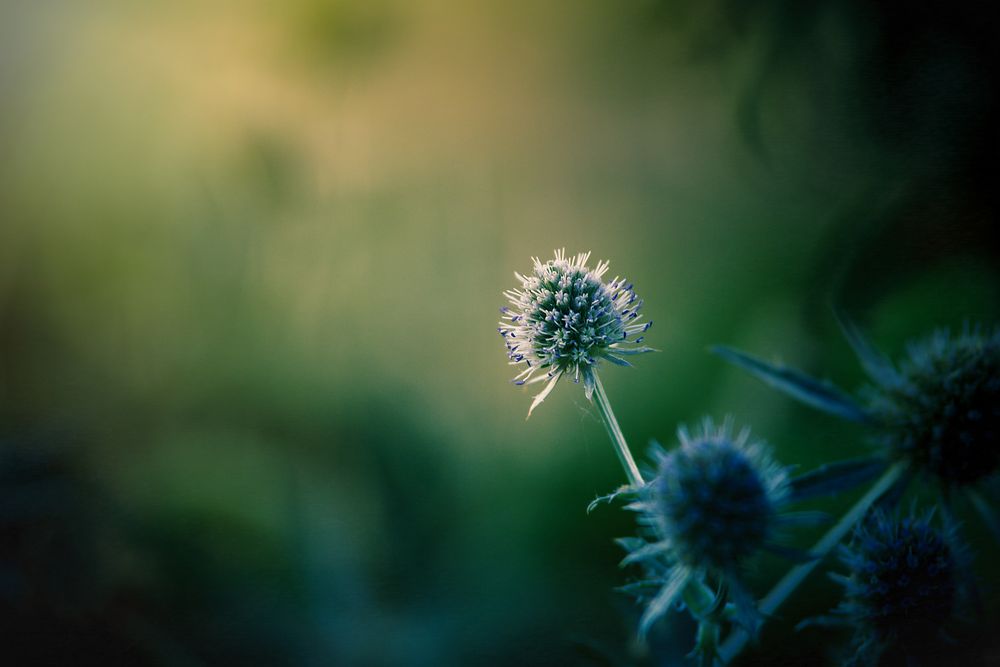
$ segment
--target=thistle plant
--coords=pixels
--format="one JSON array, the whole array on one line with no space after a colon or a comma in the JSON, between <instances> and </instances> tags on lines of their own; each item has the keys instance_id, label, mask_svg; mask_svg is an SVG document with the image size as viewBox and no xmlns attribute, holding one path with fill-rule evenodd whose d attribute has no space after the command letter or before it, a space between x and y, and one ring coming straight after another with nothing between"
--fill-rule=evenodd
<instances>
[{"instance_id":1,"label":"thistle plant","mask_svg":"<svg viewBox=\"0 0 1000 667\"><path fill-rule=\"evenodd\" d=\"M557 250L553 259L546 262L534 258L533 274L526 276L515 272L523 287L504 292L514 307L501 309L504 315L498 330L505 340L511 365L526 364L514 380L517 385L546 381L546 386L533 400L529 414L546 398L561 377L571 374L576 382L583 381L587 398L594 401L629 482L627 492L639 492L647 485L632 455L598 375L598 365L602 359L618 365L630 365L621 355L642 354L653 349L640 346L651 322L641 323L639 309L643 302L635 296L632 285L617 277L607 283L602 282L609 263L601 261L593 271L586 267L590 252L567 259L564 250ZM678 592L693 615L703 623L701 636L717 638L718 630L712 615L718 609L718 597L699 580L689 576L678 587ZM704 655L714 656L714 641L707 640Z\"/></svg>"},{"instance_id":2,"label":"thistle plant","mask_svg":"<svg viewBox=\"0 0 1000 667\"><path fill-rule=\"evenodd\" d=\"M913 514L900 519L880 509L872 513L856 527L851 543L840 548L840 558L849 573L830 576L844 588L844 600L827 616L808 620L799 625L847 626L854 629L853 652L848 664L875 665L886 650L891 649L913 658L932 650L945 639L940 627L952 616L959 593L957 569L961 554L954 553L953 546L957 541L946 526L943 533L932 526L933 511L919 517Z\"/></svg>"},{"instance_id":3,"label":"thistle plant","mask_svg":"<svg viewBox=\"0 0 1000 667\"><path fill-rule=\"evenodd\" d=\"M554 259L545 262L533 257L533 271L527 275L514 272L522 287L503 292L513 307L503 307L498 330L505 341L510 365L525 367L514 377L514 383L520 385L545 382L545 388L534 397L527 416L542 403L563 376L572 376L574 382L583 382L587 399L596 401L603 420L631 484L642 485L641 476L625 441L597 373L601 359L622 366L632 365L621 356L641 354L654 349L639 345L652 322L641 322L640 309L643 303L636 295L631 284L617 276L606 284L602 279L609 267L608 261L599 262L593 270L588 267L589 252L567 258L564 249L554 251Z\"/></svg>"},{"instance_id":4,"label":"thistle plant","mask_svg":"<svg viewBox=\"0 0 1000 667\"><path fill-rule=\"evenodd\" d=\"M621 564L640 564L644 577L623 589L636 593L645 606L638 627L640 638L677 603L697 621L694 655L703 667L724 664L736 657L762 624L853 531L853 541L840 554L850 573L836 578L845 588L844 602L827 617L856 627L856 659L874 661L887 646L914 646L951 613L958 590L956 560L961 551L950 503L958 493L967 497L1000 539L1000 525L985 494L1000 478L1000 328L987 335L969 327L956 337L942 331L909 347L909 357L895 365L875 350L852 323L840 323L870 382L854 396L831 384L724 346L713 349L719 355L807 405L866 426L876 451L859 459L830 462L797 477L775 462L766 443L751 439L747 428L735 433L730 419L718 425L706 419L693 434L682 426L673 449L653 448L653 469L643 475L634 460L598 375L602 362L628 366L625 356L647 352L642 335L652 324L641 322L641 302L628 282L617 277L604 283L608 262L588 268L589 252L571 257L559 249L548 262L534 258L531 274L514 273L522 286L504 293L509 300L498 330L505 342L510 364L518 368L515 385L545 383L527 411L529 416L564 377L583 383L587 399L594 402L630 483L590 505L624 495L631 499L626 508L638 512L638 536L618 540L628 553ZM789 511L794 502L866 484L872 484L807 553L782 544L784 527L821 520L817 513ZM918 474L936 486L944 529L933 529L930 517L895 520L889 512ZM757 554L766 550L799 560L758 602L747 588L745 574Z\"/></svg>"}]
</instances>

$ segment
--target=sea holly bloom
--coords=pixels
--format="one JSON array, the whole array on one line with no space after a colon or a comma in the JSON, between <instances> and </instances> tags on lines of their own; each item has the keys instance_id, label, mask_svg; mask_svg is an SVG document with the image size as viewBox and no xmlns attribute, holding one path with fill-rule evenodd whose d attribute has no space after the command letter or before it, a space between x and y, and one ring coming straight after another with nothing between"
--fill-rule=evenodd
<instances>
[{"instance_id":1,"label":"sea holly bloom","mask_svg":"<svg viewBox=\"0 0 1000 667\"><path fill-rule=\"evenodd\" d=\"M842 328L871 382L855 398L827 382L821 382L795 370L772 364L728 347L714 347L716 353L778 389L807 404L840 417L868 425L879 450L876 456L828 467L819 484L831 492L861 483L877 475L891 461L899 461L936 482L946 502L958 491L966 495L1000 539L1000 525L980 490L996 479L1000 463L1000 328L987 335L980 330L967 328L957 337L942 330L908 347L908 357L896 365L875 350L853 324L842 322Z\"/></svg>"},{"instance_id":2,"label":"sea holly bloom","mask_svg":"<svg viewBox=\"0 0 1000 667\"><path fill-rule=\"evenodd\" d=\"M641 537L620 542L630 553L622 563L644 563L648 576L637 588L655 589L640 622L640 633L645 633L653 623L665 613L692 577L714 589L722 587L734 613L734 620L752 631L757 622L756 604L741 582L741 574L749 560L763 549L786 555L803 556L777 543L783 526L826 519L813 512L785 512L790 490L787 470L774 461L763 441L751 441L749 428L734 434L731 419L718 426L707 418L694 436L683 426L678 429L679 446L669 451L655 446L656 475L628 508L638 511Z\"/></svg>"},{"instance_id":3,"label":"sea holly bloom","mask_svg":"<svg viewBox=\"0 0 1000 667\"><path fill-rule=\"evenodd\" d=\"M643 302L636 295L631 284L617 276L605 284L603 277L609 267L608 261L599 262L594 269L587 267L590 252L567 257L564 249L555 251L554 258L545 262L533 257L533 271L526 275L514 273L522 287L503 292L512 305L500 309L503 314L498 331L504 339L511 365L523 367L514 379L517 385L544 382L546 387L534 398L529 414L546 398L561 377L568 374L577 382L583 380L588 400L592 396L596 381L595 370L601 359L620 365L631 365L621 356L649 352L651 348L639 346L652 322L641 322L640 308Z\"/></svg>"},{"instance_id":4,"label":"sea holly bloom","mask_svg":"<svg viewBox=\"0 0 1000 667\"><path fill-rule=\"evenodd\" d=\"M869 412L880 426L877 440L892 457L910 459L920 468L944 483L959 487L973 484L995 472L1000 464L1000 330L987 337L967 331L955 338L939 330L926 340L910 347L909 356L897 369L887 363L873 369L876 385L865 389Z\"/></svg>"},{"instance_id":5,"label":"sea holly bloom","mask_svg":"<svg viewBox=\"0 0 1000 667\"><path fill-rule=\"evenodd\" d=\"M849 664L875 664L886 649L898 650L912 659L918 659L942 644L941 626L952 616L960 591L958 570L963 554L955 552L956 536L940 532L932 526L932 513L922 517L910 516L900 519L878 509L857 526L851 544L841 547L840 558L849 571L846 575L830 574L833 579L844 587L844 599L828 616L807 620L799 625L846 626L854 628L854 654Z\"/></svg>"}]
</instances>

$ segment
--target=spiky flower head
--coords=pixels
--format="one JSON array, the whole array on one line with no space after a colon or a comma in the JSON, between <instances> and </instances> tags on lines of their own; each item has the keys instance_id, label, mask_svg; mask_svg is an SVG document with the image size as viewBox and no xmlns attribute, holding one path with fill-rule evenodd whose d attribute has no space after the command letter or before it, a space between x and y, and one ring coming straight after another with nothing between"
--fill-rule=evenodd
<instances>
[{"instance_id":1,"label":"spiky flower head","mask_svg":"<svg viewBox=\"0 0 1000 667\"><path fill-rule=\"evenodd\" d=\"M627 366L631 365L620 356L641 353L651 349L637 346L643 339L641 335L651 326L651 322L640 322L642 301L636 296L631 284L618 277L606 283L602 280L609 267L608 261L599 262L593 270L588 267L589 252L567 257L564 249L555 251L554 258L545 262L533 257L533 270L529 275L515 274L522 287L503 292L513 307L502 307L503 318L498 329L505 341L511 365L525 366L513 381L518 384L548 381L545 388L536 396L529 413L544 399L563 375L572 375L575 381L583 379L589 399L594 387L593 371L600 359Z\"/></svg>"},{"instance_id":2,"label":"spiky flower head","mask_svg":"<svg viewBox=\"0 0 1000 667\"><path fill-rule=\"evenodd\" d=\"M756 608L752 598L740 582L741 572L752 556L764 548L787 556L793 551L774 543L782 525L815 520L816 514L782 512L789 496L787 471L775 462L763 442L750 439L749 429L745 428L734 434L732 421L728 419L720 426L705 418L699 430L692 435L684 425L678 429L679 447L667 452L655 446L653 454L657 467L656 476L640 493L640 499L628 507L639 512L642 537L619 541L630 553L623 563L641 562L653 577L644 584L655 584L660 591L650 600L640 625L642 633L666 611L691 576L711 584L723 584L729 600L735 607L737 621L752 630L757 620Z\"/></svg>"},{"instance_id":3,"label":"spiky flower head","mask_svg":"<svg viewBox=\"0 0 1000 667\"><path fill-rule=\"evenodd\" d=\"M851 544L840 548L841 561L849 570L849 576L830 575L845 587L845 598L827 621L845 622L855 628L855 662L863 664L875 663L882 651L891 647L910 653L925 649L940 637L940 627L952 615L958 595L957 556L949 545L956 539L935 529L931 524L932 515L897 518L883 511L876 511L857 526Z\"/></svg>"},{"instance_id":4,"label":"spiky flower head","mask_svg":"<svg viewBox=\"0 0 1000 667\"><path fill-rule=\"evenodd\" d=\"M875 369L872 375L875 385L867 390L869 410L879 427L877 439L893 457L908 460L945 483L959 486L971 484L997 471L1000 466L1000 329L988 337L967 329L961 335L952 336L946 331L938 331L928 338L909 347L909 357L895 368L887 364Z\"/></svg>"},{"instance_id":5,"label":"spiky flower head","mask_svg":"<svg viewBox=\"0 0 1000 667\"><path fill-rule=\"evenodd\" d=\"M677 560L689 567L702 567L714 572L733 571L762 546L771 532L776 512L786 492L787 480L783 469L773 462L762 442L749 442L749 429L744 429L734 436L730 420L718 427L707 419L693 437L683 425L678 431L679 447L667 453L658 453L658 474L650 487L647 514L665 540L670 542Z\"/></svg>"}]
</instances>

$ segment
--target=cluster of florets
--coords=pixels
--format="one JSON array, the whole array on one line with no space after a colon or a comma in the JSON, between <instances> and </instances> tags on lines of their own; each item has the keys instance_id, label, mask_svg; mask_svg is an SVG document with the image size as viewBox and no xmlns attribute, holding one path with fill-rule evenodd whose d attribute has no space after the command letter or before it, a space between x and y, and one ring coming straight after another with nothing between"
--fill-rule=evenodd
<instances>
[{"instance_id":1,"label":"cluster of florets","mask_svg":"<svg viewBox=\"0 0 1000 667\"><path fill-rule=\"evenodd\" d=\"M640 492L640 499L628 507L639 512L643 537L619 541L630 553L624 563L642 562L647 571L647 579L640 582L644 587L655 586L659 592L649 602L639 626L643 632L664 613L689 578L722 587L735 611L735 622L753 631L759 618L754 601L741 582L741 569L762 548L785 554L790 552L774 544L778 525L798 522L796 517L780 513L788 499L788 478L785 470L772 460L764 443L750 440L748 428L734 435L730 419L718 426L706 418L697 434L691 435L684 426L678 428L679 447L667 452L655 446L656 476Z\"/></svg>"},{"instance_id":2,"label":"cluster of florets","mask_svg":"<svg viewBox=\"0 0 1000 667\"><path fill-rule=\"evenodd\" d=\"M631 284L617 277L605 284L601 279L608 269L608 261L601 262L592 270L586 266L590 252L567 258L564 250L557 250L554 259L545 262L533 257L534 271L527 276L515 273L522 286L504 293L513 306L500 309L504 316L498 329L505 341L511 365L525 364L525 368L514 378L517 384L549 379L553 384L559 376L569 373L578 381L583 374L585 381L590 370L600 358L624 365L630 365L618 355L648 351L633 345L643 342L641 334L651 326L651 322L639 323L642 300L637 297Z\"/></svg>"},{"instance_id":3,"label":"cluster of florets","mask_svg":"<svg viewBox=\"0 0 1000 667\"><path fill-rule=\"evenodd\" d=\"M882 512L876 512L858 526L851 546L841 547L841 559L850 571L849 576L834 576L845 588L845 599L833 613L855 626L858 662L872 662L884 648L893 647L909 652L928 646L940 636L940 627L952 614L958 592L955 555L949 547L947 538L931 526L930 517L908 517L898 520Z\"/></svg>"},{"instance_id":4,"label":"cluster of florets","mask_svg":"<svg viewBox=\"0 0 1000 667\"><path fill-rule=\"evenodd\" d=\"M694 437L684 428L679 429L680 448L659 455L658 475L651 485L648 512L664 539L670 543L678 560L690 567L701 567L716 572L733 571L763 545L771 532L777 508L785 496L786 474L771 460L762 443L749 441L749 431L745 429L734 437L729 422L717 428L708 420Z\"/></svg>"},{"instance_id":5,"label":"cluster of florets","mask_svg":"<svg viewBox=\"0 0 1000 667\"><path fill-rule=\"evenodd\" d=\"M968 331L954 338L941 331L909 349L909 359L902 363L897 371L877 377L878 387L869 390L869 410L881 427L878 438L892 456L909 460L944 482L957 485L971 484L996 471L1000 464L1000 330L987 337Z\"/></svg>"}]
</instances>

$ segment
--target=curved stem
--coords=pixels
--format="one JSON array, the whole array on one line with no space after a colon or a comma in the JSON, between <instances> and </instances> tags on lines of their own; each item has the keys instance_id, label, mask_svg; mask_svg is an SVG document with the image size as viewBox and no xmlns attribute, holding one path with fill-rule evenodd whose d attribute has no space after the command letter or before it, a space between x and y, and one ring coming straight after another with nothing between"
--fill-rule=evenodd
<instances>
[{"instance_id":1,"label":"curved stem","mask_svg":"<svg viewBox=\"0 0 1000 667\"><path fill-rule=\"evenodd\" d=\"M593 370L592 375L594 382L594 401L597 406L616 453L632 486L638 489L644 485L644 480L632 456L626 441L615 417L601 381L597 372Z\"/></svg>"},{"instance_id":2,"label":"curved stem","mask_svg":"<svg viewBox=\"0 0 1000 667\"><path fill-rule=\"evenodd\" d=\"M880 497L887 492L903 473L907 467L903 462L892 465L825 535L818 541L810 552L814 559L792 568L759 603L759 610L765 618L772 615L832 550L850 531ZM751 637L744 631L737 629L724 641L719 652L719 656L723 663L727 663L739 654Z\"/></svg>"}]
</instances>

